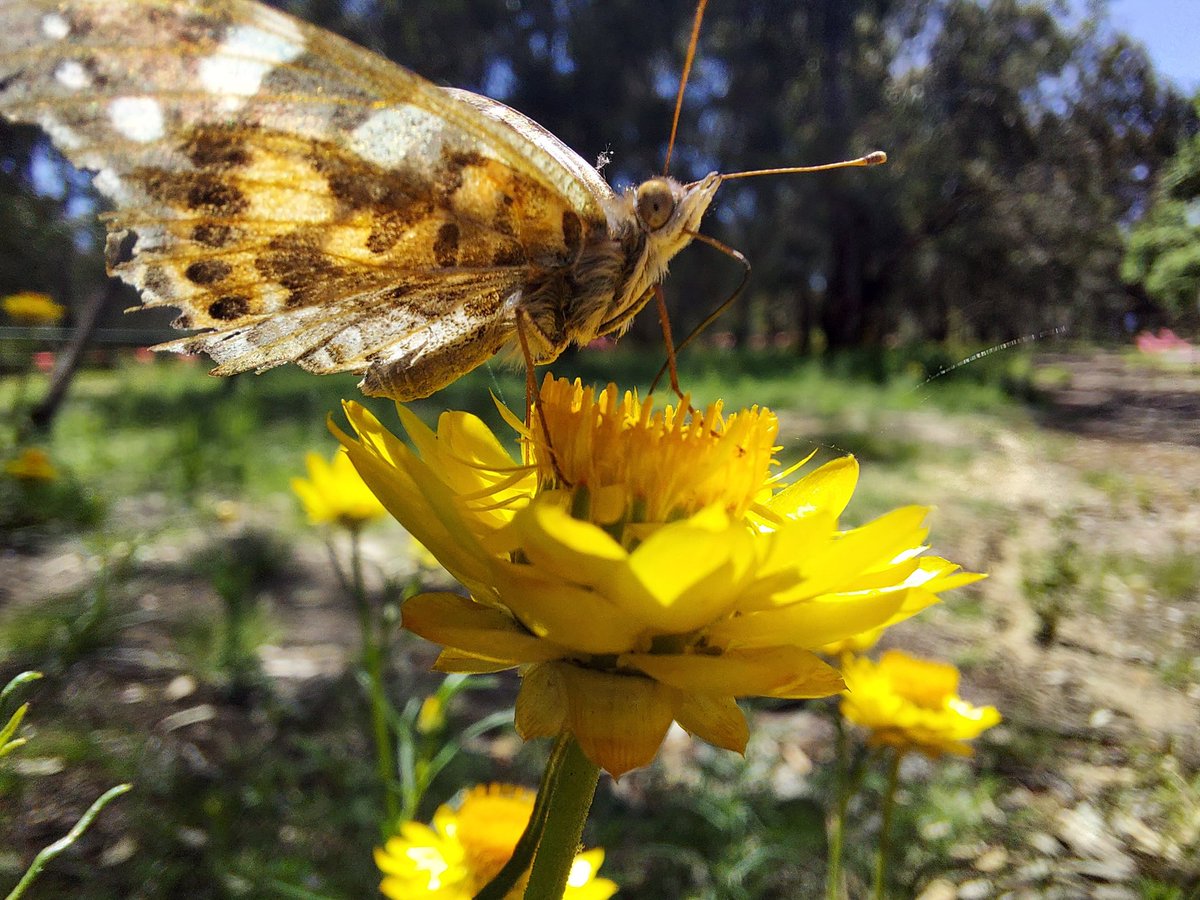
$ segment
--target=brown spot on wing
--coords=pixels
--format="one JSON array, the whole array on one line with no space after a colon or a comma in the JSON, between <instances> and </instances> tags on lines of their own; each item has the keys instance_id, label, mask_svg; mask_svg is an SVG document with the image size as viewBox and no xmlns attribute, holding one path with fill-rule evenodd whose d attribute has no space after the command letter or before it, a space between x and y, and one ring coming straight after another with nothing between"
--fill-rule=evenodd
<instances>
[{"instance_id":1,"label":"brown spot on wing","mask_svg":"<svg viewBox=\"0 0 1200 900\"><path fill-rule=\"evenodd\" d=\"M289 291L287 305L291 307L302 305L310 299L313 293L320 290L323 284L340 276L343 270L331 261L323 249L322 238L316 229L304 229L277 236L269 242L267 252L255 259L255 267L264 278L277 283Z\"/></svg>"},{"instance_id":2,"label":"brown spot on wing","mask_svg":"<svg viewBox=\"0 0 1200 900\"><path fill-rule=\"evenodd\" d=\"M218 211L231 215L241 214L249 203L240 188L235 185L224 183L206 173L196 179L189 189L187 195L188 206L198 210Z\"/></svg>"},{"instance_id":3,"label":"brown spot on wing","mask_svg":"<svg viewBox=\"0 0 1200 900\"><path fill-rule=\"evenodd\" d=\"M433 249L435 258L440 266L447 267L454 267L458 261L458 252L460 231L455 223L446 223L439 227Z\"/></svg>"},{"instance_id":4,"label":"brown spot on wing","mask_svg":"<svg viewBox=\"0 0 1200 900\"><path fill-rule=\"evenodd\" d=\"M207 222L202 222L194 226L191 233L192 240L209 247L216 248L223 247L236 237L233 228L229 225Z\"/></svg>"},{"instance_id":5,"label":"brown spot on wing","mask_svg":"<svg viewBox=\"0 0 1200 900\"><path fill-rule=\"evenodd\" d=\"M226 261L214 259L201 259L189 264L184 273L186 278L194 284L201 285L210 285L221 281L228 277L232 271L232 266Z\"/></svg>"},{"instance_id":6,"label":"brown spot on wing","mask_svg":"<svg viewBox=\"0 0 1200 900\"><path fill-rule=\"evenodd\" d=\"M170 276L160 265L151 264L146 267L142 287L159 297L170 298L176 293L171 282Z\"/></svg>"},{"instance_id":7,"label":"brown spot on wing","mask_svg":"<svg viewBox=\"0 0 1200 900\"><path fill-rule=\"evenodd\" d=\"M207 168L224 169L246 165L249 159L249 155L242 141L243 130L227 126L213 125L196 128L180 148L197 168Z\"/></svg>"},{"instance_id":8,"label":"brown spot on wing","mask_svg":"<svg viewBox=\"0 0 1200 900\"><path fill-rule=\"evenodd\" d=\"M235 216L244 212L248 205L247 197L237 186L224 180L217 174L207 171L181 172L142 169L137 172L144 184L148 194L160 202L176 207L183 206L196 211L227 216Z\"/></svg>"},{"instance_id":9,"label":"brown spot on wing","mask_svg":"<svg viewBox=\"0 0 1200 900\"><path fill-rule=\"evenodd\" d=\"M379 254L384 253L391 249L408 230L432 212L432 204L419 200L408 206L383 212L376 216L365 245L372 253Z\"/></svg>"},{"instance_id":10,"label":"brown spot on wing","mask_svg":"<svg viewBox=\"0 0 1200 900\"><path fill-rule=\"evenodd\" d=\"M213 319L221 321L229 321L238 319L247 314L249 307L248 298L241 296L232 295L222 297L210 304L207 314Z\"/></svg>"}]
</instances>

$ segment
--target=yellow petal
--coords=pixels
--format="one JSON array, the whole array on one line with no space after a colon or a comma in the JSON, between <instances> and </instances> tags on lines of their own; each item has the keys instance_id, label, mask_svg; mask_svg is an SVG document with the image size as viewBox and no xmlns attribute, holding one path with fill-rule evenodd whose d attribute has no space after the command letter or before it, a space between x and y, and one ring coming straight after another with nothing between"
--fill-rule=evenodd
<instances>
[{"instance_id":1,"label":"yellow petal","mask_svg":"<svg viewBox=\"0 0 1200 900\"><path fill-rule=\"evenodd\" d=\"M531 666L523 672L521 684L515 707L515 727L519 735L526 740L559 735L566 721L567 696L561 673L564 667L557 663L543 663Z\"/></svg>"},{"instance_id":2,"label":"yellow petal","mask_svg":"<svg viewBox=\"0 0 1200 900\"><path fill-rule=\"evenodd\" d=\"M674 717L680 726L693 735L714 745L740 753L744 752L749 736L748 722L732 696L726 695L722 696L689 692L680 692L681 696L674 706Z\"/></svg>"},{"instance_id":3,"label":"yellow petal","mask_svg":"<svg viewBox=\"0 0 1200 900\"><path fill-rule=\"evenodd\" d=\"M928 532L921 526L928 513L927 507L910 506L893 510L860 527L844 533L823 553L807 562L805 568L809 577L801 590L810 596L839 590L855 577L891 563L905 551L920 546Z\"/></svg>"},{"instance_id":4,"label":"yellow petal","mask_svg":"<svg viewBox=\"0 0 1200 900\"><path fill-rule=\"evenodd\" d=\"M360 440L353 440L330 421L329 428L342 444L362 479L392 515L458 579L477 596L491 598L489 558L460 514L452 495L404 445L387 435L388 440L375 440L368 427L382 428L361 408L352 421L359 433ZM347 404L348 415L355 405Z\"/></svg>"},{"instance_id":5,"label":"yellow petal","mask_svg":"<svg viewBox=\"0 0 1200 900\"><path fill-rule=\"evenodd\" d=\"M606 531L591 523L573 518L552 496L544 494L514 517L512 527L517 534L520 548L534 565L563 579L585 586L603 585L610 581L629 555Z\"/></svg>"},{"instance_id":6,"label":"yellow petal","mask_svg":"<svg viewBox=\"0 0 1200 900\"><path fill-rule=\"evenodd\" d=\"M599 672L557 662L567 700L567 725L585 754L615 778L634 768L647 765L652 761L672 721L671 692L661 684L645 678Z\"/></svg>"},{"instance_id":7,"label":"yellow petal","mask_svg":"<svg viewBox=\"0 0 1200 900\"><path fill-rule=\"evenodd\" d=\"M801 517L816 512L824 512L836 519L848 505L858 482L859 466L854 456L846 456L827 463L775 494L766 505L773 512L786 517Z\"/></svg>"},{"instance_id":8,"label":"yellow petal","mask_svg":"<svg viewBox=\"0 0 1200 900\"><path fill-rule=\"evenodd\" d=\"M563 648L528 634L506 613L453 593L425 593L406 600L401 609L403 626L427 640L483 658L511 664L533 662L558 658L564 654Z\"/></svg>"},{"instance_id":9,"label":"yellow petal","mask_svg":"<svg viewBox=\"0 0 1200 900\"><path fill-rule=\"evenodd\" d=\"M844 686L839 673L811 652L791 647L771 647L759 649L735 650L718 655L682 654L624 654L618 663L640 670L655 679L685 692L732 696L769 696L791 698L807 698L828 696L842 690Z\"/></svg>"},{"instance_id":10,"label":"yellow petal","mask_svg":"<svg viewBox=\"0 0 1200 900\"><path fill-rule=\"evenodd\" d=\"M740 613L772 608L783 602L808 596L805 572L810 561L825 554L838 535L835 518L821 511L799 519L784 519L776 530L754 533L755 551L758 561L753 570L755 580L747 585L738 598L736 608Z\"/></svg>"},{"instance_id":11,"label":"yellow petal","mask_svg":"<svg viewBox=\"0 0 1200 900\"><path fill-rule=\"evenodd\" d=\"M605 596L585 587L579 587L545 575L535 566L498 562L495 566L497 588L501 601L528 630L557 644L587 654L616 654L632 649L644 625L624 614Z\"/></svg>"},{"instance_id":12,"label":"yellow petal","mask_svg":"<svg viewBox=\"0 0 1200 900\"><path fill-rule=\"evenodd\" d=\"M788 644L809 649L815 649L850 635L869 630L884 624L902 607L906 592L901 589L890 592L858 595L825 595L818 599L796 602L784 607L731 618L712 627L708 632L710 639L721 646L745 648L776 646Z\"/></svg>"},{"instance_id":13,"label":"yellow petal","mask_svg":"<svg viewBox=\"0 0 1200 900\"><path fill-rule=\"evenodd\" d=\"M629 566L611 593L628 614L648 623L655 630L670 634L686 633L707 625L720 618L738 600L738 590L753 561L752 536L741 524L730 524L728 518L717 510L711 510L717 515L702 521L700 514L689 520L664 526L648 538L630 555Z\"/></svg>"}]
</instances>

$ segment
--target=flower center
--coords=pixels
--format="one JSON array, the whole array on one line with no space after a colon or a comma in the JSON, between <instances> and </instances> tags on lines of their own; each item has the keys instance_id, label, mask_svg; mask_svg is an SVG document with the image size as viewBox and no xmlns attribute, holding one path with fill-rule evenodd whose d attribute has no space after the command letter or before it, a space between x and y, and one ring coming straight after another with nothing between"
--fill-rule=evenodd
<instances>
[{"instance_id":1,"label":"flower center","mask_svg":"<svg viewBox=\"0 0 1200 900\"><path fill-rule=\"evenodd\" d=\"M665 522L684 517L708 506L719 505L736 518L744 516L764 484L775 458L778 421L771 411L754 407L725 418L720 402L693 416L686 403L657 410L631 392L621 393L612 383L598 393L592 387L547 377L527 436L538 471L540 490L570 490L572 515L605 526Z\"/></svg>"}]
</instances>

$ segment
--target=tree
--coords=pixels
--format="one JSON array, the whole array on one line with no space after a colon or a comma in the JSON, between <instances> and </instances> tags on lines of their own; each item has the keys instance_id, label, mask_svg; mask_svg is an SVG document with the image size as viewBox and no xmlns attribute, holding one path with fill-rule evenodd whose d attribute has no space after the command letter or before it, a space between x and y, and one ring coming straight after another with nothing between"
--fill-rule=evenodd
<instances>
[{"instance_id":1,"label":"tree","mask_svg":"<svg viewBox=\"0 0 1200 900\"><path fill-rule=\"evenodd\" d=\"M1130 283L1142 286L1148 295L1161 304L1165 311L1195 323L1200 316L1200 134L1193 134L1166 166L1150 208L1130 234L1121 274ZM1200 95L1193 100L1200 119Z\"/></svg>"}]
</instances>

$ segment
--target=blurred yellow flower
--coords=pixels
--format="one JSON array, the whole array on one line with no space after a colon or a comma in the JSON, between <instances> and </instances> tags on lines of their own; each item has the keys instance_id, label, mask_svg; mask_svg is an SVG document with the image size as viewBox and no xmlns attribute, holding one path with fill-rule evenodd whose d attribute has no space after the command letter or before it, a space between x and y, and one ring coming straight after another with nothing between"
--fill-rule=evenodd
<instances>
[{"instance_id":1,"label":"blurred yellow flower","mask_svg":"<svg viewBox=\"0 0 1200 900\"><path fill-rule=\"evenodd\" d=\"M404 626L445 647L437 665L442 671L481 672L522 666L523 681L517 704L517 728L526 739L571 731L586 755L615 776L652 760L672 720L706 741L741 752L749 736L735 697L760 695L791 698L828 696L843 689L840 675L813 652L831 642L905 618L937 600L937 592L981 578L923 552L925 508L903 507L855 530L839 531L836 524L856 485L857 466L852 457L835 461L791 483L772 473L778 425L772 412L757 407L724 416L719 403L694 416L669 407L659 411L611 385L601 392L547 376L529 428L502 406L501 412L523 441L523 462L516 462L482 421L465 413L444 413L434 433L402 406L398 411L415 453L358 404L344 405L357 439L336 431L364 479L392 514L471 592L471 598L441 592L418 595L403 606Z\"/></svg>"},{"instance_id":2,"label":"blurred yellow flower","mask_svg":"<svg viewBox=\"0 0 1200 900\"><path fill-rule=\"evenodd\" d=\"M40 448L31 447L24 450L19 456L5 464L5 472L12 477L26 481L40 481L47 482L56 480L59 476L58 470L51 462L49 456L46 451Z\"/></svg>"},{"instance_id":3,"label":"blurred yellow flower","mask_svg":"<svg viewBox=\"0 0 1200 900\"><path fill-rule=\"evenodd\" d=\"M291 480L291 486L300 499L312 524L334 523L350 529L356 529L369 522L386 514L384 507L364 483L345 452L339 448L329 464L317 453L311 451L305 455L309 479L296 477Z\"/></svg>"},{"instance_id":4,"label":"blurred yellow flower","mask_svg":"<svg viewBox=\"0 0 1200 900\"><path fill-rule=\"evenodd\" d=\"M6 296L0 300L0 304L8 318L17 323L29 325L50 325L59 322L65 315L67 309L46 294L37 292L22 292Z\"/></svg>"},{"instance_id":5,"label":"blurred yellow flower","mask_svg":"<svg viewBox=\"0 0 1200 900\"><path fill-rule=\"evenodd\" d=\"M424 897L439 900L469 900L507 863L532 813L535 793L516 786L493 784L478 786L467 792L458 806L442 805L434 814L432 827L411 820L402 824L399 833L374 851L377 866L385 876L380 886L381 893L396 900L419 900ZM606 900L617 892L616 883L595 876L603 860L603 850L595 849L578 854L572 867L563 900ZM525 886L519 883L510 895L514 900L522 895Z\"/></svg>"},{"instance_id":6,"label":"blurred yellow flower","mask_svg":"<svg viewBox=\"0 0 1200 900\"><path fill-rule=\"evenodd\" d=\"M945 753L967 756L974 752L967 742L1002 721L1000 714L994 706L975 707L958 697L959 673L953 665L912 657L896 649L883 653L877 664L864 656L846 661L842 670L847 687L841 702L841 712L846 719L869 730L869 744L895 747L899 751L916 750L935 758Z\"/></svg>"}]
</instances>

